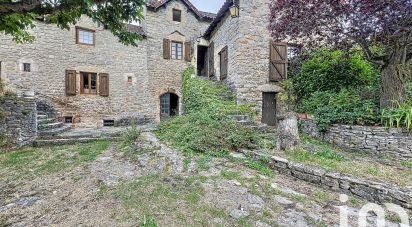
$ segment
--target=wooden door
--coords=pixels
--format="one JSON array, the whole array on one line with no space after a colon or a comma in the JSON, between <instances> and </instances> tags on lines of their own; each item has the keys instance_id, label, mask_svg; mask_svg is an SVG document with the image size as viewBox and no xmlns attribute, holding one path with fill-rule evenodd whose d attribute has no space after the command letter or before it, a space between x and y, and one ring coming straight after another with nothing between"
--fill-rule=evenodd
<instances>
[{"instance_id":1,"label":"wooden door","mask_svg":"<svg viewBox=\"0 0 412 227\"><path fill-rule=\"evenodd\" d=\"M266 124L270 126L274 126L277 124L276 115L276 93L272 92L264 92L263 94L263 98L262 117L262 123Z\"/></svg>"}]
</instances>

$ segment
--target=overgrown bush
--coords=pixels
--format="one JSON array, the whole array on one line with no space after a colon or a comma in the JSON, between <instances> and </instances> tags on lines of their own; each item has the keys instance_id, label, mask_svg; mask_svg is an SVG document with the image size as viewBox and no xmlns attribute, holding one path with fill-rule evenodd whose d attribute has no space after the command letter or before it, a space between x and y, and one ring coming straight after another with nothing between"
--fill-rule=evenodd
<instances>
[{"instance_id":1,"label":"overgrown bush","mask_svg":"<svg viewBox=\"0 0 412 227\"><path fill-rule=\"evenodd\" d=\"M310 97L313 93L326 91L333 92L338 92L343 88L350 89L362 87L378 87L379 81L379 74L375 68L367 61L363 58L362 54L357 52L347 53L337 50L320 49L310 54L308 59L302 63L301 70L297 75L292 78L294 90L298 100Z\"/></svg>"},{"instance_id":2,"label":"overgrown bush","mask_svg":"<svg viewBox=\"0 0 412 227\"><path fill-rule=\"evenodd\" d=\"M300 107L300 111L314 114L316 120L319 128L322 131L327 130L328 126L335 123L349 124L372 125L380 121L379 113L379 109L374 100L364 100L356 91L352 90L342 89L339 93L331 92L315 92L310 98L303 100Z\"/></svg>"},{"instance_id":3,"label":"overgrown bush","mask_svg":"<svg viewBox=\"0 0 412 227\"><path fill-rule=\"evenodd\" d=\"M412 131L412 100L408 100L410 101L403 104L402 104L397 108L390 109L386 109L382 110L382 124L386 126L387 127L391 127L404 128L410 131Z\"/></svg>"},{"instance_id":4,"label":"overgrown bush","mask_svg":"<svg viewBox=\"0 0 412 227\"><path fill-rule=\"evenodd\" d=\"M252 109L248 106L240 106L236 105L235 97L233 96L228 87L222 84L202 79L195 76L193 67L189 67L184 73L183 78L183 97L185 108L185 115L176 117L163 122L158 127L157 134L160 139L181 150L188 152L215 153L224 153L241 148L247 148L252 146L258 140L256 132L248 127L238 124L230 118L230 115L237 114L253 115Z\"/></svg>"}]
</instances>

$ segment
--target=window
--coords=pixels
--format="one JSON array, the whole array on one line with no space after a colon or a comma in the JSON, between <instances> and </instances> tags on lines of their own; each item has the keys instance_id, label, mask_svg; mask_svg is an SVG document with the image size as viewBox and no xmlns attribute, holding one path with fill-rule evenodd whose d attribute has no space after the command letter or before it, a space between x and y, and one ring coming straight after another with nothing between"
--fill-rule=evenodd
<instances>
[{"instance_id":1,"label":"window","mask_svg":"<svg viewBox=\"0 0 412 227\"><path fill-rule=\"evenodd\" d=\"M97 74L95 73L91 73L81 72L81 94L97 94Z\"/></svg>"},{"instance_id":2,"label":"window","mask_svg":"<svg viewBox=\"0 0 412 227\"><path fill-rule=\"evenodd\" d=\"M128 82L131 83L132 81L132 77L130 76L128 76Z\"/></svg>"},{"instance_id":3,"label":"window","mask_svg":"<svg viewBox=\"0 0 412 227\"><path fill-rule=\"evenodd\" d=\"M115 125L115 121L113 120L103 120L103 126L108 127L113 127Z\"/></svg>"},{"instance_id":4,"label":"window","mask_svg":"<svg viewBox=\"0 0 412 227\"><path fill-rule=\"evenodd\" d=\"M73 122L73 116L65 116L64 118L64 122L68 124L72 124Z\"/></svg>"},{"instance_id":5,"label":"window","mask_svg":"<svg viewBox=\"0 0 412 227\"><path fill-rule=\"evenodd\" d=\"M181 22L181 10L175 9L173 9L173 21L180 22Z\"/></svg>"},{"instance_id":6,"label":"window","mask_svg":"<svg viewBox=\"0 0 412 227\"><path fill-rule=\"evenodd\" d=\"M80 28L76 28L76 43L80 44L91 45L95 45L95 32L92 30Z\"/></svg>"},{"instance_id":7,"label":"window","mask_svg":"<svg viewBox=\"0 0 412 227\"><path fill-rule=\"evenodd\" d=\"M183 44L182 42L178 42L172 41L171 47L172 45L171 51L172 59L182 60L183 58Z\"/></svg>"},{"instance_id":8,"label":"window","mask_svg":"<svg viewBox=\"0 0 412 227\"><path fill-rule=\"evenodd\" d=\"M31 64L29 63L23 63L23 71L26 72L30 72L31 70Z\"/></svg>"}]
</instances>

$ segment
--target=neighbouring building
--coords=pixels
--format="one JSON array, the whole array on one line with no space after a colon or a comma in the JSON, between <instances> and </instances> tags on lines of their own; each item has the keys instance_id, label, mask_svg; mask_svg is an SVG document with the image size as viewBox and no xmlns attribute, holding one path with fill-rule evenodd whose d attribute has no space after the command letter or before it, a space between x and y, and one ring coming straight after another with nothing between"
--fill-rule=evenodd
<instances>
[{"instance_id":1,"label":"neighbouring building","mask_svg":"<svg viewBox=\"0 0 412 227\"><path fill-rule=\"evenodd\" d=\"M119 43L116 37L103 27L99 27L85 16L69 30L63 30L39 20L33 32L36 41L29 44L15 44L9 36L0 35L0 77L5 90L15 92L19 95L35 92L35 96L42 104L47 103L57 112L60 118L78 127L101 127L105 125L120 124L134 119L138 121L158 121L164 117L181 114L183 110L181 95L181 74L188 64L195 65L199 75L227 83L237 95L238 103L253 103L263 122L272 125L276 123L276 94L282 90L276 84L286 77L286 45L271 42L270 36L267 28L269 23L269 0L227 0L217 15L200 11L188 0L153 0L148 3L144 13L144 20L137 25L128 25L129 30L141 34L144 38L137 47L125 46ZM235 15L231 15L230 10L235 8Z\"/></svg>"}]
</instances>

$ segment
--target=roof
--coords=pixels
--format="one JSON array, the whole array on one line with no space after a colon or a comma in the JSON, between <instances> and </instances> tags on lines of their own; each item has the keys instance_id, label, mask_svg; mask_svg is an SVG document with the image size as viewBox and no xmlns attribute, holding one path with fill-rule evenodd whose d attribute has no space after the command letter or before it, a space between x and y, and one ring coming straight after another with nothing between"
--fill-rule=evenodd
<instances>
[{"instance_id":1,"label":"roof","mask_svg":"<svg viewBox=\"0 0 412 227\"><path fill-rule=\"evenodd\" d=\"M208 28L203 36L203 37L208 38L209 38L212 33L221 21L223 19L224 19L226 14L229 10L231 6L235 5L239 6L239 0L226 0L225 2L218 12L216 16Z\"/></svg>"},{"instance_id":2,"label":"roof","mask_svg":"<svg viewBox=\"0 0 412 227\"><path fill-rule=\"evenodd\" d=\"M142 27L137 25L129 24L127 24L127 28L129 32L132 32L142 35L144 38L146 35Z\"/></svg>"},{"instance_id":3,"label":"roof","mask_svg":"<svg viewBox=\"0 0 412 227\"><path fill-rule=\"evenodd\" d=\"M216 14L215 14L208 12L199 11L190 1L191 0L181 0L196 16L196 17L207 21L211 21L215 18ZM172 0L152 0L147 4L148 8L149 9L153 9L151 10L157 11L158 9L166 4Z\"/></svg>"}]
</instances>

